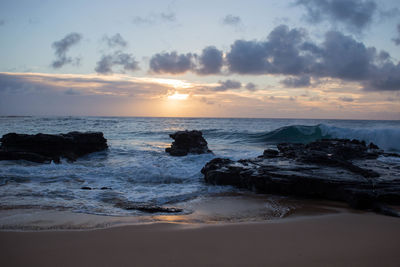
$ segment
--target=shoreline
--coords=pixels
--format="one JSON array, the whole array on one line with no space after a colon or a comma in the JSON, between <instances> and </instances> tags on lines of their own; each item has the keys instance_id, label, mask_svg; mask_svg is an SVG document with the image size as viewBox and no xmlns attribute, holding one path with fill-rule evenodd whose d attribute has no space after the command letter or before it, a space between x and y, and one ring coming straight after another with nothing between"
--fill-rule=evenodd
<instances>
[{"instance_id":1,"label":"shoreline","mask_svg":"<svg viewBox=\"0 0 400 267\"><path fill-rule=\"evenodd\" d=\"M113 227L105 229L74 231L44 231L26 232L0 231L0 248L7 257L3 257L0 262L4 266L52 266L56 265L67 266L217 266L258 266L263 265L284 266L396 266L400 261L398 250L400 243L400 221L396 218L368 213L349 213L348 212L318 216L304 216L264 222L190 225L174 223L158 223Z\"/></svg>"},{"instance_id":2,"label":"shoreline","mask_svg":"<svg viewBox=\"0 0 400 267\"><path fill-rule=\"evenodd\" d=\"M351 210L343 203L338 202L303 199L248 193L230 193L198 198L191 201L180 203L176 206L184 209L184 213L166 214L160 213L152 214L144 213L121 216L90 214L66 210L42 209L8 209L0 210L0 231L32 232L51 231L79 231L105 229L117 227L166 223L190 225L217 225L241 223L259 223L284 220L300 217L316 216L340 213L356 213L361 211Z\"/></svg>"}]
</instances>

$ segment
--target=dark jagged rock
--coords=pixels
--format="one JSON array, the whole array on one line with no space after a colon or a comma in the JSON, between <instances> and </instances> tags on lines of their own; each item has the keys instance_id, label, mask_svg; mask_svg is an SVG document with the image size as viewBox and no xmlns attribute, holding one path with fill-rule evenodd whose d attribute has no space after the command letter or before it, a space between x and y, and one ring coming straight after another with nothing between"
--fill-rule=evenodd
<instances>
[{"instance_id":1,"label":"dark jagged rock","mask_svg":"<svg viewBox=\"0 0 400 267\"><path fill-rule=\"evenodd\" d=\"M174 141L171 146L165 150L168 153L173 156L184 156L189 153L196 154L211 153L211 150L208 149L207 142L203 137L201 131L194 130L190 131L179 131L169 135Z\"/></svg>"},{"instance_id":2,"label":"dark jagged rock","mask_svg":"<svg viewBox=\"0 0 400 267\"><path fill-rule=\"evenodd\" d=\"M41 163L48 163L52 161L56 162L60 162L60 157L64 157L71 161L75 160L79 157L90 153L107 149L107 141L101 132L71 132L66 134L60 134L54 135L41 133L34 135L11 133L4 135L0 140L1 144L0 151L0 160L17 160L21 159Z\"/></svg>"},{"instance_id":3,"label":"dark jagged rock","mask_svg":"<svg viewBox=\"0 0 400 267\"><path fill-rule=\"evenodd\" d=\"M380 155L387 155L376 146L366 146L365 142L343 139L327 139L311 143L307 145L301 144L290 144L286 143L278 145L279 153L268 150L259 158L234 161L227 159L216 158L207 163L202 170L207 183L222 185L231 185L256 191L256 192L343 201L347 202L351 207L359 209L368 209L388 215L399 216L397 212L385 206L385 204L391 204L400 205L400 173L397 166L375 159Z\"/></svg>"}]
</instances>

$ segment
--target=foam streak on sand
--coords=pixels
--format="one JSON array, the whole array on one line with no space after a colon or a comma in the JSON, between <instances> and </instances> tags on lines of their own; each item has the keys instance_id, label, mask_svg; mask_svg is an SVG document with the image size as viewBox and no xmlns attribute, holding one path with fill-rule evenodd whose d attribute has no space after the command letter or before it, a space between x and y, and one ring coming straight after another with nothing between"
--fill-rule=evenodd
<instances>
[{"instance_id":1,"label":"foam streak on sand","mask_svg":"<svg viewBox=\"0 0 400 267\"><path fill-rule=\"evenodd\" d=\"M37 232L0 232L0 249L5 256L0 261L1 266L54 266L60 264L64 266L233 266L397 266L400 261L399 247L400 223L398 219L374 214L356 214L342 213L340 214L280 220L267 223L256 223L204 226L183 225L159 223L155 224L119 227L100 230L67 232L63 231Z\"/></svg>"}]
</instances>

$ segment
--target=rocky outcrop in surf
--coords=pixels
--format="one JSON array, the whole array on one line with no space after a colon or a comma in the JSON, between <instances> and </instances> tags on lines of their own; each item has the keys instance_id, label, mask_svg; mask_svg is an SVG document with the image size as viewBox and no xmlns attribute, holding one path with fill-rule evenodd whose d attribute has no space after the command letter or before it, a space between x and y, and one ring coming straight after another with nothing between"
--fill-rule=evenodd
<instances>
[{"instance_id":1,"label":"rocky outcrop in surf","mask_svg":"<svg viewBox=\"0 0 400 267\"><path fill-rule=\"evenodd\" d=\"M262 193L285 195L342 201L348 202L351 207L359 209L369 209L389 215L400 216L397 212L386 207L385 204L400 204L400 171L398 165L388 163L377 159L380 156L389 156L373 144L366 145L363 141L343 139L326 139L306 144L281 143L277 145L278 150L269 149L264 151L263 155L257 158L234 161L229 159L217 158L207 163L201 171L207 183L219 185L231 185L256 191Z\"/></svg>"},{"instance_id":2,"label":"rocky outcrop in surf","mask_svg":"<svg viewBox=\"0 0 400 267\"><path fill-rule=\"evenodd\" d=\"M75 161L77 158L93 152L104 150L108 148L107 141L104 137L102 132L70 132L66 134L44 134L40 133L35 135L11 133L4 135L0 140L1 144L0 149L0 160L25 160L40 163L60 162L60 157L64 157L70 161Z\"/></svg>"},{"instance_id":3,"label":"rocky outcrop in surf","mask_svg":"<svg viewBox=\"0 0 400 267\"><path fill-rule=\"evenodd\" d=\"M194 130L190 131L186 130L187 131L178 131L173 134L170 134L170 137L175 140L170 147L165 149L166 152L173 156L184 156L190 153L194 154L213 153L208 149L207 142L203 137L201 131Z\"/></svg>"}]
</instances>

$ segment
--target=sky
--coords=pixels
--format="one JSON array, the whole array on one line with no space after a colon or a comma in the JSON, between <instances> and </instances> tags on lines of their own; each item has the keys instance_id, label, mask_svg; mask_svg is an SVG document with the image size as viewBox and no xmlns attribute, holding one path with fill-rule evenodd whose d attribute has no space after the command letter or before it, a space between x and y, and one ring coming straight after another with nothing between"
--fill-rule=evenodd
<instances>
[{"instance_id":1,"label":"sky","mask_svg":"<svg viewBox=\"0 0 400 267\"><path fill-rule=\"evenodd\" d=\"M264 1L258 0L236 1L185 1L181 0L169 1L78 1L0 0L0 115L105 116L208 117L299 118L400 120L400 2L392 0L310 0Z\"/></svg>"}]
</instances>

